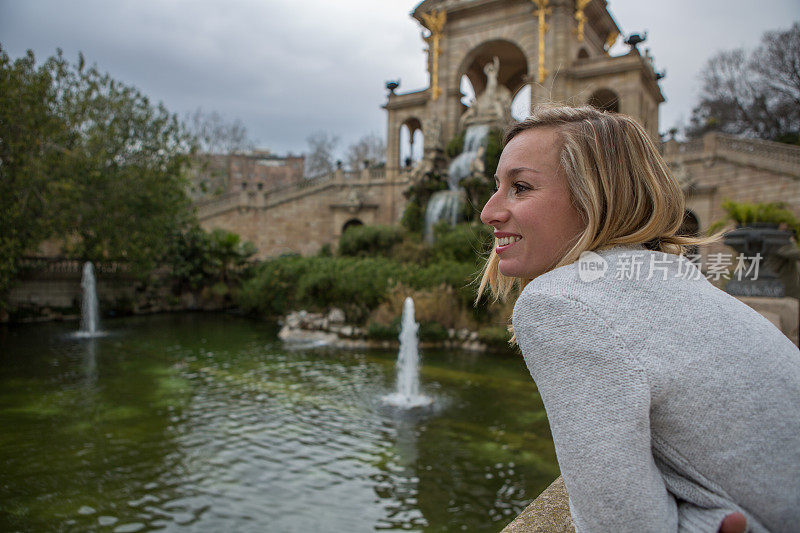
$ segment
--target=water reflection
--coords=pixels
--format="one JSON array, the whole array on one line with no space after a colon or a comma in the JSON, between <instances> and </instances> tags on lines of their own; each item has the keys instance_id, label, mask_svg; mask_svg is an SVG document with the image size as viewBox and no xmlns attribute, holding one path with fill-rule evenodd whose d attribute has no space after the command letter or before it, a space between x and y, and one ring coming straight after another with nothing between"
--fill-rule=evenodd
<instances>
[{"instance_id":1,"label":"water reflection","mask_svg":"<svg viewBox=\"0 0 800 533\"><path fill-rule=\"evenodd\" d=\"M124 334L66 344L58 325L39 326L0 336L0 402L6 407L0 414L0 487L0 530L121 529L296 531L370 531L387 529L497 531L558 474L541 403L521 361L443 352L426 353L421 379L423 390L435 398L436 409L425 413L388 411L379 399L394 388L394 352L340 352L327 349L283 351L274 330L259 323L223 316L175 316L117 320L106 326Z\"/></svg>"},{"instance_id":2,"label":"water reflection","mask_svg":"<svg viewBox=\"0 0 800 533\"><path fill-rule=\"evenodd\" d=\"M84 387L87 389L94 389L97 382L97 338L91 338L84 341L85 351L83 355L83 363Z\"/></svg>"}]
</instances>

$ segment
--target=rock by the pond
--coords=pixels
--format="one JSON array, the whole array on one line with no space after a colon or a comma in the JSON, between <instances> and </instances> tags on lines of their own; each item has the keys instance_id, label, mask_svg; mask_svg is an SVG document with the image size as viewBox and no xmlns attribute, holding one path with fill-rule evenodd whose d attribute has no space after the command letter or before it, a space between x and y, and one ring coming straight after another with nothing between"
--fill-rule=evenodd
<instances>
[{"instance_id":1,"label":"rock by the pond","mask_svg":"<svg viewBox=\"0 0 800 533\"><path fill-rule=\"evenodd\" d=\"M344 313L341 309L337 308L331 308L327 315L327 319L330 324L342 324L345 322L346 318Z\"/></svg>"},{"instance_id":2,"label":"rock by the pond","mask_svg":"<svg viewBox=\"0 0 800 533\"><path fill-rule=\"evenodd\" d=\"M338 337L335 333L331 333L323 331L314 330L296 329L291 328L285 325L278 334L279 339L285 342L303 344L309 343L320 344L333 344L337 341Z\"/></svg>"}]
</instances>

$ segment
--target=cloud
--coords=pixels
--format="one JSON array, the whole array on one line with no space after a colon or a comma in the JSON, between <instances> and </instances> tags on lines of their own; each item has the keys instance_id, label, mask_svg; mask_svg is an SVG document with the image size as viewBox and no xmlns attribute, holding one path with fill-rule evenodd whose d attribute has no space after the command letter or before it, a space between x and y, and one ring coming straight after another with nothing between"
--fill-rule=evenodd
<instances>
[{"instance_id":1,"label":"cloud","mask_svg":"<svg viewBox=\"0 0 800 533\"><path fill-rule=\"evenodd\" d=\"M58 46L72 59L82 50L88 61L165 104L179 115L197 108L216 110L229 119L240 118L260 145L278 152L304 150L307 134L320 129L341 135L343 147L370 131L385 135L385 80L402 78L401 92L423 88L428 84L420 27L409 15L418 0L307 0L301 3L287 0L171 0L102 1L94 0L17 2L0 0L0 41L11 56L19 56L31 47L41 59L53 54ZM686 0L657 4L635 0L614 0L609 6L625 33L648 29L648 42L659 69L668 69L662 86L668 101L662 108L661 130L668 129L681 114L687 117L694 99L697 73L704 61L718 49L755 44L763 30L789 25L787 21L799 18L794 0L775 0L770 10L755 10L744 0L693 2Z\"/></svg>"}]
</instances>

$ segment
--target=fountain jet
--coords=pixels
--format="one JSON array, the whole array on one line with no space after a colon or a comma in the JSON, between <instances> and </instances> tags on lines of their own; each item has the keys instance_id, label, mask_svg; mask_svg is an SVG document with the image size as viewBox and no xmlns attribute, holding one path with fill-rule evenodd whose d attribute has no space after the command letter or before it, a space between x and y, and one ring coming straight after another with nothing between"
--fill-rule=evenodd
<instances>
[{"instance_id":1,"label":"fountain jet","mask_svg":"<svg viewBox=\"0 0 800 533\"><path fill-rule=\"evenodd\" d=\"M393 406L408 409L429 406L434 400L419 393L419 376L418 325L415 321L413 298L407 297L404 302L401 324L401 332L399 336L400 346L397 363L397 392L384 397L384 402Z\"/></svg>"},{"instance_id":2,"label":"fountain jet","mask_svg":"<svg viewBox=\"0 0 800 533\"><path fill-rule=\"evenodd\" d=\"M95 337L104 335L104 332L99 331L98 300L97 301L96 283L92 262L86 261L83 267L81 284L83 297L82 302L81 324L80 329L76 334L77 337L86 338Z\"/></svg>"}]
</instances>

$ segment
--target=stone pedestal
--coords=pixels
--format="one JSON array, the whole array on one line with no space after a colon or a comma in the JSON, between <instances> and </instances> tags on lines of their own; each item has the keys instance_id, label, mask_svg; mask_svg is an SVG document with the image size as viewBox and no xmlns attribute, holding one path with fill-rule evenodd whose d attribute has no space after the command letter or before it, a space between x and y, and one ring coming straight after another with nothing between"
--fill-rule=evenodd
<instances>
[{"instance_id":1,"label":"stone pedestal","mask_svg":"<svg viewBox=\"0 0 800 533\"><path fill-rule=\"evenodd\" d=\"M737 298L758 312L763 316L769 320L779 329L797 346L799 333L798 330L800 323L800 300L789 297L776 298L770 297L742 296L737 296Z\"/></svg>"}]
</instances>

